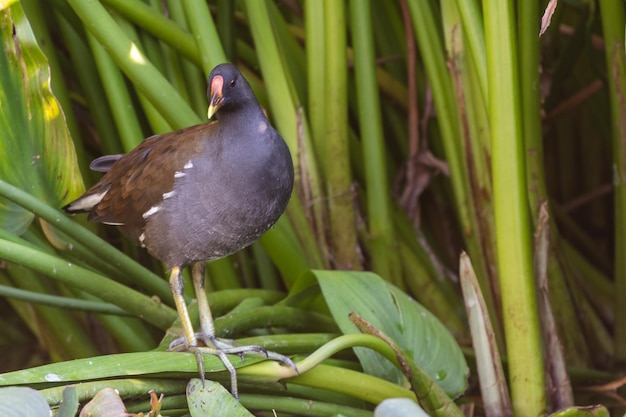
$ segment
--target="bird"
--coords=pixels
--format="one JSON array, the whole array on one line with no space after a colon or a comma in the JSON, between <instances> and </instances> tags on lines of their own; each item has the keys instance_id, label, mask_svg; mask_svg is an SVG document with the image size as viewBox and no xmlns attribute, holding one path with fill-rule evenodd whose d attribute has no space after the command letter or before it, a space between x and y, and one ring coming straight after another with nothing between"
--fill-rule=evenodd
<instances>
[{"instance_id":1,"label":"bird","mask_svg":"<svg viewBox=\"0 0 626 417\"><path fill-rule=\"evenodd\" d=\"M201 377L204 381L203 353L217 355L231 374L231 393L238 398L237 373L227 354L257 353L281 362L297 371L295 364L289 357L254 346L239 346L234 340L217 338L210 306L205 293L205 263L240 251L257 240L274 225L285 210L293 190L294 170L290 150L279 132L271 125L248 83L235 64L225 63L213 68L208 78L209 121L215 114L217 120L146 138L128 154L102 156L91 163L91 169L105 173L101 179L81 196L63 207L67 214L88 213L88 220L118 227L127 236L164 264L169 272L169 283L184 335L170 344L170 350L184 350L195 353ZM183 296L182 269L191 265L191 275L200 315L200 332L194 331Z\"/></svg>"}]
</instances>

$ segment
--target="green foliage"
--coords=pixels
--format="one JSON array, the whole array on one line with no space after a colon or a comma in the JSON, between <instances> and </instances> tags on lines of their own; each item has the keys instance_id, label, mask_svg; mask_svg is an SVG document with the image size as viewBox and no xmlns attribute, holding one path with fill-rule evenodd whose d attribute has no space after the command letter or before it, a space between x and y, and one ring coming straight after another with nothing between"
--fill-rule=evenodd
<instances>
[{"instance_id":1,"label":"green foliage","mask_svg":"<svg viewBox=\"0 0 626 417\"><path fill-rule=\"evenodd\" d=\"M60 408L66 386L77 384L73 404L84 404L105 388L115 387L129 412L156 411L146 392L164 393L163 415L181 415L191 410L186 394L187 382L197 375L194 356L164 350L181 333L162 268L109 227L81 226L82 219L69 219L58 209L96 179L85 167L88 158L130 150L144 137L205 121L205 77L213 66L228 59L239 66L292 151L297 181L286 215L251 249L209 265L208 283L218 334L292 355L301 374L259 357L236 358L243 407L264 414L371 416L375 405L388 398L417 399L431 415L456 415L461 412L451 399L466 390L468 369L459 347L469 348L470 333L457 283L458 255L464 249L472 261L476 282L471 300L482 307L470 330L492 323L493 332L479 345L476 357L491 358L497 349L505 356L509 380L496 375L494 383L466 397L488 415L535 415L561 410L559 415L604 415L605 407L571 407L600 401L578 392L574 398L565 366L587 369L582 384L608 380L626 351L625 288L624 236L625 108L624 7L620 0L560 2L544 35L538 36L543 2L502 0L300 1L232 0L26 0L0 2L3 50L0 55L0 289L0 357L0 385L28 385L39 390L53 410L73 416L77 410ZM229 378L218 359L206 357L207 378L227 385ZM493 390L511 394L511 404L490 410Z\"/></svg>"},{"instance_id":2,"label":"green foliage","mask_svg":"<svg viewBox=\"0 0 626 417\"><path fill-rule=\"evenodd\" d=\"M3 162L0 166L0 178L15 185L52 206L57 206L84 190L78 169L73 145L59 104L50 89L50 74L46 59L39 47L21 7L15 5L3 13L1 22L4 53L0 55L0 109L0 158ZM32 213L5 199L0 199L0 228L17 235L23 234L34 217Z\"/></svg>"},{"instance_id":3,"label":"green foliage","mask_svg":"<svg viewBox=\"0 0 626 417\"><path fill-rule=\"evenodd\" d=\"M464 393L469 370L466 365L461 351L447 329L430 313L404 293L371 273L359 273L344 271L313 271L319 283L326 302L334 318L344 334L358 333L358 330L349 319L349 314L357 314L365 321L404 348L412 360L420 365L429 375L452 398ZM368 349L354 349L365 372L396 383L402 384L402 375L397 368L391 366L376 353Z\"/></svg>"}]
</instances>

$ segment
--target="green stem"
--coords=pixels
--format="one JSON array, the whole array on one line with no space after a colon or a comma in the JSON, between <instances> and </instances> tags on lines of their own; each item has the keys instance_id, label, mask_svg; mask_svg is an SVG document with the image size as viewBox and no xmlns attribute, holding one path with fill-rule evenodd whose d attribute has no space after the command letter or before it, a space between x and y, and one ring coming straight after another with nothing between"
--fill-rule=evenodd
<instances>
[{"instance_id":1,"label":"green stem","mask_svg":"<svg viewBox=\"0 0 626 417\"><path fill-rule=\"evenodd\" d=\"M357 239L353 184L350 162L348 127L347 75L345 3L332 0L324 0L324 12L325 50L326 54L325 65L324 84L319 86L325 93L324 139L321 145L323 152L320 156L323 163L323 167L330 223L330 232L334 266L339 269L356 270L362 269Z\"/></svg>"},{"instance_id":2,"label":"green stem","mask_svg":"<svg viewBox=\"0 0 626 417\"><path fill-rule=\"evenodd\" d=\"M98 69L98 73L102 82L101 84L108 100L108 107L110 108L124 152L128 152L138 145L144 136L137 117L133 112L129 112L128 109L133 108L132 100L126 86L122 73L98 41L91 34L87 34L87 40L89 44Z\"/></svg>"},{"instance_id":3,"label":"green stem","mask_svg":"<svg viewBox=\"0 0 626 417\"><path fill-rule=\"evenodd\" d=\"M272 24L272 29L275 34L276 45L280 51L284 66L290 77L290 85L294 94L299 98L299 101L305 103L307 100L308 93L307 89L306 54L301 44L298 40L292 28L285 20L285 18L274 1L267 2L269 16Z\"/></svg>"},{"instance_id":4,"label":"green stem","mask_svg":"<svg viewBox=\"0 0 626 417\"><path fill-rule=\"evenodd\" d=\"M217 30L223 46L225 55L230 62L236 62L237 55L236 44L236 29L234 16L236 3L231 0L217 0Z\"/></svg>"},{"instance_id":5,"label":"green stem","mask_svg":"<svg viewBox=\"0 0 626 417\"><path fill-rule=\"evenodd\" d=\"M518 22L520 60L519 64L522 126L526 159L527 194L532 218L532 223L536 229L538 223L540 206L549 199L545 178L541 112L540 80L540 39L537 35L537 27L540 19L538 2L518 2L519 17ZM579 318L581 313L575 308L581 304L572 301L576 284L564 271L554 249L562 246L557 224L551 212L549 224L549 234L550 249L548 253L548 274L550 278L547 282L550 299L551 309L558 319L556 323L559 337L570 365L584 366L589 363L589 353ZM570 278L570 282L566 282L566 278Z\"/></svg>"},{"instance_id":6,"label":"green stem","mask_svg":"<svg viewBox=\"0 0 626 417\"><path fill-rule=\"evenodd\" d=\"M221 290L241 288L241 282L234 265L234 258L231 256L219 259L207 264L207 273L213 288L216 290Z\"/></svg>"},{"instance_id":7,"label":"green stem","mask_svg":"<svg viewBox=\"0 0 626 417\"><path fill-rule=\"evenodd\" d=\"M357 398L372 404L378 404L388 398L409 398L415 400L414 394L407 389L387 381L355 371L322 364L319 364L313 369L299 376L290 379L289 383L330 390Z\"/></svg>"},{"instance_id":8,"label":"green stem","mask_svg":"<svg viewBox=\"0 0 626 417\"><path fill-rule=\"evenodd\" d=\"M626 288L626 234L626 94L626 57L624 53L625 43L624 35L625 20L624 3L619 0L599 0L605 47L605 55L609 87L609 93L611 108L612 139L613 147L613 168L614 204L615 222L614 226L615 236L615 309L614 345L615 349L615 359L619 362L626 362L626 304L625 300Z\"/></svg>"},{"instance_id":9,"label":"green stem","mask_svg":"<svg viewBox=\"0 0 626 417\"><path fill-rule=\"evenodd\" d=\"M181 128L200 123L200 120L189 106L163 76L146 58L137 47L123 32L98 0L67 0L70 5L82 21L88 31L94 35L137 88L175 128Z\"/></svg>"},{"instance_id":10,"label":"green stem","mask_svg":"<svg viewBox=\"0 0 626 417\"><path fill-rule=\"evenodd\" d=\"M434 24L439 20L435 16L428 1L410 0L408 2L417 41L430 87L432 92L441 140L450 174L450 181L456 213L467 250L473 262L494 327L497 339L501 339L499 308L499 291L497 279L498 274L494 253L492 232L486 224L490 219L482 213L480 201L476 201L482 191L477 185L474 172L467 165L474 162L472 158L464 156L462 152L470 150L458 145L466 138L467 132L463 132L458 100L448 66L439 28Z\"/></svg>"},{"instance_id":11,"label":"green stem","mask_svg":"<svg viewBox=\"0 0 626 417\"><path fill-rule=\"evenodd\" d=\"M78 30L67 20L65 15L57 13L59 26L71 59L75 64L75 72L77 80L80 86L94 124L100 138L103 154L120 153L122 149L119 144L117 130L108 106L102 105L106 98L101 81L98 77L98 69L88 45L85 32L81 26ZM83 179L93 174L87 170L88 163L83 172ZM75 142L80 142L78 137L74 137Z\"/></svg>"},{"instance_id":12,"label":"green stem","mask_svg":"<svg viewBox=\"0 0 626 417\"><path fill-rule=\"evenodd\" d=\"M162 40L178 51L182 55L196 64L200 64L200 58L196 44L192 35L171 20L166 18L157 11L141 1L137 0L103 0L102 2L113 9L131 22L136 24L154 36Z\"/></svg>"},{"instance_id":13,"label":"green stem","mask_svg":"<svg viewBox=\"0 0 626 417\"><path fill-rule=\"evenodd\" d=\"M82 382L72 385L75 389L78 401L83 402L92 398L99 392L105 388L114 387L121 397L132 397L136 398L147 394L151 390L166 396L173 395L184 391L188 380L158 378L142 379L132 378L134 379L122 379L98 381ZM63 391L67 388L67 384L44 389L40 391L50 406L59 406L63 400Z\"/></svg>"},{"instance_id":14,"label":"green stem","mask_svg":"<svg viewBox=\"0 0 626 417\"><path fill-rule=\"evenodd\" d=\"M485 15L485 29L487 44L487 67L489 79L489 111L492 139L492 160L495 218L498 247L497 252L501 288L502 306L512 398L513 412L515 416L536 416L544 413L546 405L545 381L536 291L532 263L530 229L524 165L525 159L520 107L520 98L513 0L483 0Z\"/></svg>"},{"instance_id":15,"label":"green stem","mask_svg":"<svg viewBox=\"0 0 626 417\"><path fill-rule=\"evenodd\" d=\"M84 245L95 253L99 254L103 259L107 259L111 265L124 272L139 286L159 297L163 302L173 303L171 292L167 283L160 277L154 274L116 249L100 238L71 220L63 214L40 201L36 198L12 185L0 180L0 195L31 211L61 231Z\"/></svg>"},{"instance_id":16,"label":"green stem","mask_svg":"<svg viewBox=\"0 0 626 417\"><path fill-rule=\"evenodd\" d=\"M12 262L22 265L98 297L105 301L118 305L127 311L162 329L168 329L176 317L176 313L171 308L158 303L154 300L125 286L93 272L56 257L28 247L0 239L0 258Z\"/></svg>"},{"instance_id":17,"label":"green stem","mask_svg":"<svg viewBox=\"0 0 626 417\"><path fill-rule=\"evenodd\" d=\"M46 294L0 285L0 295L8 298L25 301L30 303L55 307L73 310L85 311L95 313L104 314L123 315L128 316L130 313L113 304L94 301L83 300Z\"/></svg>"},{"instance_id":18,"label":"green stem","mask_svg":"<svg viewBox=\"0 0 626 417\"><path fill-rule=\"evenodd\" d=\"M267 91L275 125L290 148L295 169L295 191L287 210L289 218L293 224L293 231L297 234L302 246L306 250L306 254L316 264L326 262L327 257L318 253L327 254L324 238L324 206L318 203L321 199L321 188L315 154L312 149L307 121L298 98L291 87L290 75L285 68L273 32L268 9L264 1L249 0L245 2L250 24L250 28L258 54L261 71L269 81ZM306 219L309 209L316 228L317 243Z\"/></svg>"},{"instance_id":19,"label":"green stem","mask_svg":"<svg viewBox=\"0 0 626 417\"><path fill-rule=\"evenodd\" d=\"M467 43L469 50L471 54L480 87L481 94L483 103L487 103L488 99L488 86L486 66L485 36L479 2L474 0L455 0L459 12L462 20L463 26L464 39Z\"/></svg>"},{"instance_id":20,"label":"green stem","mask_svg":"<svg viewBox=\"0 0 626 417\"><path fill-rule=\"evenodd\" d=\"M218 33L206 1L200 0L182 0L188 24L195 39L197 47L199 52L201 64L205 75L208 76L211 70L217 65L227 61Z\"/></svg>"},{"instance_id":21,"label":"green stem","mask_svg":"<svg viewBox=\"0 0 626 417\"><path fill-rule=\"evenodd\" d=\"M347 334L338 337L327 343L308 356L304 359L296 363L298 370L301 374L309 371L318 365L323 361L340 351L358 346L372 349L378 352L395 365L398 365L396 354L392 348L381 339L375 336L364 334Z\"/></svg>"},{"instance_id":22,"label":"green stem","mask_svg":"<svg viewBox=\"0 0 626 417\"><path fill-rule=\"evenodd\" d=\"M385 143L383 133L380 101L375 70L376 68L371 10L372 4L367 0L354 0L350 2L352 36L354 51L354 65L361 137L365 167L365 176L367 191L368 237L372 262L372 270L402 289L403 283L399 259L396 255L398 248L394 234L386 163Z\"/></svg>"},{"instance_id":23,"label":"green stem","mask_svg":"<svg viewBox=\"0 0 626 417\"><path fill-rule=\"evenodd\" d=\"M225 336L241 334L248 330L265 327L274 327L290 329L294 331L321 332L338 332L339 330L333 320L327 316L317 313L297 308L282 306L262 306L249 310L237 311L215 319L216 332Z\"/></svg>"},{"instance_id":24,"label":"green stem","mask_svg":"<svg viewBox=\"0 0 626 417\"><path fill-rule=\"evenodd\" d=\"M359 417L371 417L373 412L334 403L321 401L304 401L298 398L292 398L279 396L257 395L242 394L240 398L241 403L247 408L254 410L267 410L268 414L272 410L276 410L277 415L319 416L317 417L332 416Z\"/></svg>"},{"instance_id":25,"label":"green stem","mask_svg":"<svg viewBox=\"0 0 626 417\"><path fill-rule=\"evenodd\" d=\"M53 361L65 360L78 357L89 357L100 353L97 346L81 326L77 316L68 310L39 305L34 305L34 311L27 310L28 317L23 317L26 321L30 322L34 333L40 340L52 346L51 351L57 354L52 356ZM31 271L17 266L11 265L7 268L14 285L24 290L35 291L41 293L55 290L55 286L49 282L45 278Z\"/></svg>"},{"instance_id":26,"label":"green stem","mask_svg":"<svg viewBox=\"0 0 626 417\"><path fill-rule=\"evenodd\" d=\"M206 80L200 68L193 62L200 61L197 52L195 53L196 61L191 58L185 56L181 61L182 70L184 74L188 94L190 102L197 114L203 117L206 113L207 101L206 92L206 88L199 88L199 86L205 86ZM176 22L184 31L188 31L188 25L183 4L179 1L170 1L168 4L168 9L172 20Z\"/></svg>"},{"instance_id":27,"label":"green stem","mask_svg":"<svg viewBox=\"0 0 626 417\"><path fill-rule=\"evenodd\" d=\"M165 66L161 52L156 43L156 40L145 32L137 30L136 26L125 20L118 15L113 16L119 26L129 39L133 40L137 51L145 56L153 64L157 71L165 76ZM172 131L173 129L166 119L139 89L137 92L139 102L148 121L152 132L160 134ZM175 85L172 83L170 88L174 89ZM181 100L185 99L180 95Z\"/></svg>"},{"instance_id":28,"label":"green stem","mask_svg":"<svg viewBox=\"0 0 626 417\"><path fill-rule=\"evenodd\" d=\"M299 276L310 268L322 265L321 261L317 262L307 259L307 254L317 252L315 249L315 240L311 235L308 240L312 248L311 252L305 253L287 218L282 216L272 230L266 233L260 240L261 243L269 256L274 262L281 273L285 282L286 287L289 288L294 284ZM306 219L302 219L301 224L305 227L309 228Z\"/></svg>"}]
</instances>

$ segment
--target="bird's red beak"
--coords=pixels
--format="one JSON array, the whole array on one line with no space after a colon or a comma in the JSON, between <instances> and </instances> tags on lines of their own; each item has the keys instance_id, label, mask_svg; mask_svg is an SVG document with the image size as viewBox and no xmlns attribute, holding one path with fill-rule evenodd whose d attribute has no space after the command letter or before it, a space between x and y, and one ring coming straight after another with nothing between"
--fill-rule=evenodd
<instances>
[{"instance_id":1,"label":"bird's red beak","mask_svg":"<svg viewBox=\"0 0 626 417\"><path fill-rule=\"evenodd\" d=\"M210 120L213 116L221 106L223 102L223 92L222 94L224 80L222 76L217 75L211 80L210 93L210 99L208 111L208 117Z\"/></svg>"}]
</instances>

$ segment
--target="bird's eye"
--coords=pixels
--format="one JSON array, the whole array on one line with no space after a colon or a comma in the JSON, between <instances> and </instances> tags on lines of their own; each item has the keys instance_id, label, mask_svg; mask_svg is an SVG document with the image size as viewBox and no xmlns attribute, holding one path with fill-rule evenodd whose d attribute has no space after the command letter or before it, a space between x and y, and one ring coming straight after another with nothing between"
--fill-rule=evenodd
<instances>
[{"instance_id":1,"label":"bird's eye","mask_svg":"<svg viewBox=\"0 0 626 417\"><path fill-rule=\"evenodd\" d=\"M236 79L234 79L230 81L230 85L231 87L235 87L236 83Z\"/></svg>"}]
</instances>

